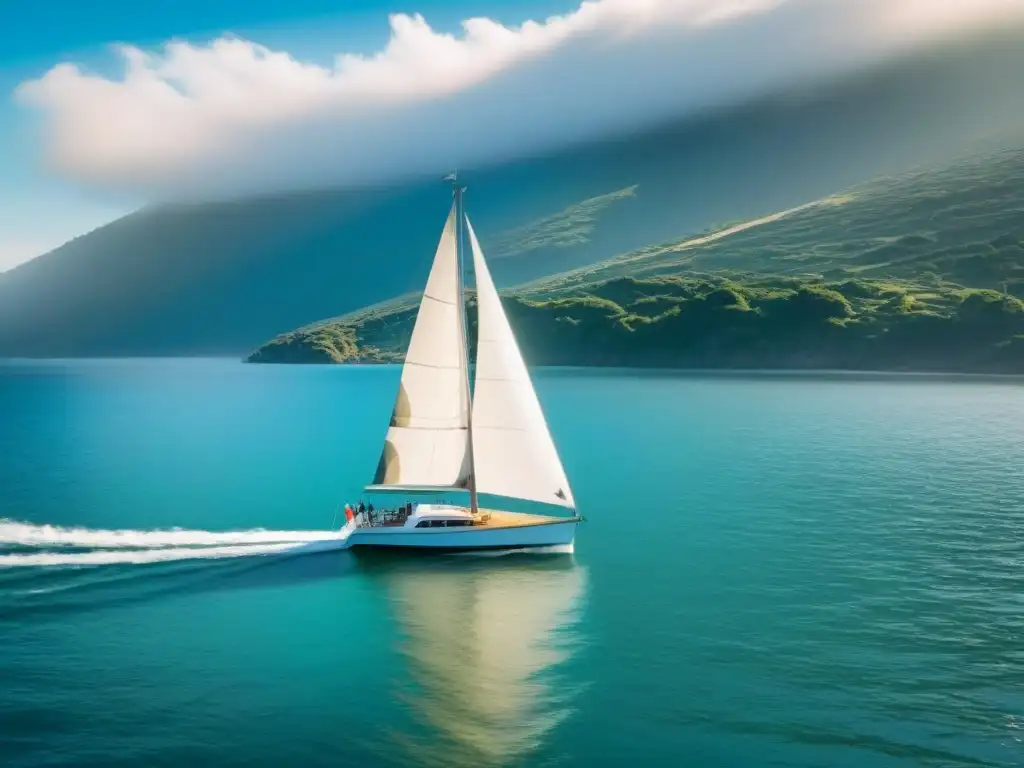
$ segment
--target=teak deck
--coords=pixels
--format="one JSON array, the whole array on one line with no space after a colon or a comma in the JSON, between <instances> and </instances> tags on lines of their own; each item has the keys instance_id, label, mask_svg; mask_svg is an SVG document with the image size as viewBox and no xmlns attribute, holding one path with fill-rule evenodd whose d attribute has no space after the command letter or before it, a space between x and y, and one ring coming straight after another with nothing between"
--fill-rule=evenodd
<instances>
[{"instance_id":1,"label":"teak deck","mask_svg":"<svg viewBox=\"0 0 1024 768\"><path fill-rule=\"evenodd\" d=\"M504 528L564 522L572 521L572 518L564 518L531 514L516 513L496 510L480 509L480 515L473 526L485 526L491 528Z\"/></svg>"}]
</instances>

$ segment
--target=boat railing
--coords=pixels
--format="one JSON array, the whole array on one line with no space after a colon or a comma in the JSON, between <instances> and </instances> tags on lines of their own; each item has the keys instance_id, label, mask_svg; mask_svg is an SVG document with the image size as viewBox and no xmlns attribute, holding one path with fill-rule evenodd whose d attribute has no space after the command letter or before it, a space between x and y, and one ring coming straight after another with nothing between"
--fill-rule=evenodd
<instances>
[{"instance_id":1,"label":"boat railing","mask_svg":"<svg viewBox=\"0 0 1024 768\"><path fill-rule=\"evenodd\" d=\"M397 527L402 526L406 523L411 513L406 507L395 509L376 509L372 511L367 510L357 515L356 519L357 523L357 527L363 528L384 527Z\"/></svg>"}]
</instances>

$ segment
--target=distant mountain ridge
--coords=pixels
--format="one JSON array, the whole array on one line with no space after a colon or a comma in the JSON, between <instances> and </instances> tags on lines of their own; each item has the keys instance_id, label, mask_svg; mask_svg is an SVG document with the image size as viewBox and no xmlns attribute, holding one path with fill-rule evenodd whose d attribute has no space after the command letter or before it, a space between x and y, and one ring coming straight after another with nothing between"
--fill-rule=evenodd
<instances>
[{"instance_id":1,"label":"distant mountain ridge","mask_svg":"<svg viewBox=\"0 0 1024 768\"><path fill-rule=\"evenodd\" d=\"M647 277L681 272L752 273L839 280L853 277L902 279L932 276L972 287L996 289L1024 295L1024 135L1019 146L962 157L946 164L873 180L824 198L755 220L730 224L711 232L654 245L556 275L544 277L517 287L517 292L528 295L547 295L590 286L620 276Z\"/></svg>"},{"instance_id":2,"label":"distant mountain ridge","mask_svg":"<svg viewBox=\"0 0 1024 768\"><path fill-rule=\"evenodd\" d=\"M614 258L505 290L504 301L527 360L535 364L735 368L811 368L1024 374L1024 143L1021 148L972 156L942 167L877 180L842 193L756 220L727 224L706 233L629 252ZM408 294L395 300L278 336L259 347L248 360L261 363L376 362L401 361L415 321L418 295ZM468 302L472 343L476 307Z\"/></svg>"},{"instance_id":3,"label":"distant mountain ridge","mask_svg":"<svg viewBox=\"0 0 1024 768\"><path fill-rule=\"evenodd\" d=\"M755 218L807 202L874 177L948 155L969 137L992 131L1024 117L1015 82L1005 74L1024 70L1024 49L1017 34L923 54L821 89L795 93L612 141L567 150L545 157L467 173L469 210L481 239L491 243L493 272L499 287L519 284L599 263L658 242L671 242L723 222ZM0 276L0 356L59 356L240 354L276 334L421 289L450 199L437 180L423 180L388 188L271 195L233 202L164 206L132 214Z\"/></svg>"}]
</instances>

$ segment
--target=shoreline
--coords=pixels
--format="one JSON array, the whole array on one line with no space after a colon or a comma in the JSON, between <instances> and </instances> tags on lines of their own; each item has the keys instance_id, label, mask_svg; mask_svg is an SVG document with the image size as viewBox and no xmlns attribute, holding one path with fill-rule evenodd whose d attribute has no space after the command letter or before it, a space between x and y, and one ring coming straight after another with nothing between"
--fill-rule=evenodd
<instances>
[{"instance_id":1,"label":"shoreline","mask_svg":"<svg viewBox=\"0 0 1024 768\"><path fill-rule=\"evenodd\" d=\"M602 365L563 365L542 364L529 366L530 371L561 372L596 372L629 374L714 376L740 378L749 376L766 377L833 377L852 378L861 377L875 379L889 377L987 379L999 379L1024 382L1024 371L1019 373L977 370L929 369L900 369L823 368L804 367L782 368L686 367ZM371 367L402 366L402 361L383 362L371 361L361 362L283 362L253 361L242 359L241 364L267 366Z\"/></svg>"},{"instance_id":2,"label":"shoreline","mask_svg":"<svg viewBox=\"0 0 1024 768\"><path fill-rule=\"evenodd\" d=\"M1024 373L976 370L930 369L887 369L806 367L794 368L682 367L603 365L563 365L541 364L529 366L530 371L568 375L598 373L643 376L726 378L764 378L869 380L900 379L963 381L982 380L1024 384ZM284 362L254 361L230 355L182 355L152 356L99 357L0 357L0 370L39 365L113 365L142 362L163 363L196 363L211 362L270 367L372 368L401 367L402 361L306 362Z\"/></svg>"}]
</instances>

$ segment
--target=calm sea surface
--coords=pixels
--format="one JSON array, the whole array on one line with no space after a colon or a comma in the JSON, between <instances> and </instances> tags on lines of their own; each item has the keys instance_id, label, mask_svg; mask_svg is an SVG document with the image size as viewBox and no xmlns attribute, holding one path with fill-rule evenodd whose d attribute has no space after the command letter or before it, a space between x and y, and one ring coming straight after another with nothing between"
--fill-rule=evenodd
<instances>
[{"instance_id":1,"label":"calm sea surface","mask_svg":"<svg viewBox=\"0 0 1024 768\"><path fill-rule=\"evenodd\" d=\"M372 475L398 379L392 367L259 367L221 361L0 362L0 764L14 766L406 766L1024 766L1024 385L1010 381L915 378L660 375L567 371L539 371L536 384L584 515L573 556L483 558L363 558L344 551L284 558L276 550L316 538ZM185 560L200 545L208 559Z\"/></svg>"}]
</instances>

